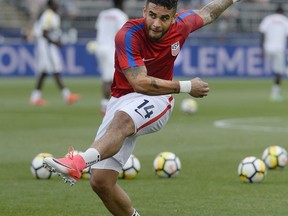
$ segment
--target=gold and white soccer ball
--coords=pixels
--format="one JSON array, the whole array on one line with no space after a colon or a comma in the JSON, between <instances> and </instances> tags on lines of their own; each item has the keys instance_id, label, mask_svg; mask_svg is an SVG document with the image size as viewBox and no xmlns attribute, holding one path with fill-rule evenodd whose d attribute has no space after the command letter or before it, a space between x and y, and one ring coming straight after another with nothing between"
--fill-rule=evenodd
<instances>
[{"instance_id":1,"label":"gold and white soccer ball","mask_svg":"<svg viewBox=\"0 0 288 216\"><path fill-rule=\"evenodd\" d=\"M241 182L248 183L258 183L263 181L267 173L265 164L261 159L257 158L254 156L248 156L250 157L245 157L240 163L238 167L238 174L240 178Z\"/></svg>"},{"instance_id":2,"label":"gold and white soccer ball","mask_svg":"<svg viewBox=\"0 0 288 216\"><path fill-rule=\"evenodd\" d=\"M82 172L81 178L84 179L90 179L91 175L91 167L89 166L90 167L86 167Z\"/></svg>"},{"instance_id":3,"label":"gold and white soccer ball","mask_svg":"<svg viewBox=\"0 0 288 216\"><path fill-rule=\"evenodd\" d=\"M181 105L181 111L188 114L193 114L197 112L198 108L198 103L196 102L197 101L191 98L186 98L182 100Z\"/></svg>"},{"instance_id":4,"label":"gold and white soccer ball","mask_svg":"<svg viewBox=\"0 0 288 216\"><path fill-rule=\"evenodd\" d=\"M39 153L38 155L33 158L30 168L30 170L33 176L37 179L49 179L54 175L55 175L54 173L45 168L44 168L43 164L44 158L49 157L53 157L53 155L49 153Z\"/></svg>"},{"instance_id":5,"label":"gold and white soccer ball","mask_svg":"<svg viewBox=\"0 0 288 216\"><path fill-rule=\"evenodd\" d=\"M176 176L179 174L181 167L181 163L179 157L175 154L171 152L162 152L158 154L154 160L153 165L154 172L160 177L165 178L171 178Z\"/></svg>"},{"instance_id":6,"label":"gold and white soccer ball","mask_svg":"<svg viewBox=\"0 0 288 216\"><path fill-rule=\"evenodd\" d=\"M95 54L96 50L96 44L95 40L93 40L89 41L86 45L86 51L90 54Z\"/></svg>"},{"instance_id":7,"label":"gold and white soccer ball","mask_svg":"<svg viewBox=\"0 0 288 216\"><path fill-rule=\"evenodd\" d=\"M121 179L132 179L136 178L141 169L141 165L140 161L135 155L131 154L127 161L120 172L118 178Z\"/></svg>"},{"instance_id":8,"label":"gold and white soccer ball","mask_svg":"<svg viewBox=\"0 0 288 216\"><path fill-rule=\"evenodd\" d=\"M287 152L283 147L275 145L271 146L270 146L265 149L262 155L262 159L266 165L269 169L283 168L287 165L288 157Z\"/></svg>"}]
</instances>

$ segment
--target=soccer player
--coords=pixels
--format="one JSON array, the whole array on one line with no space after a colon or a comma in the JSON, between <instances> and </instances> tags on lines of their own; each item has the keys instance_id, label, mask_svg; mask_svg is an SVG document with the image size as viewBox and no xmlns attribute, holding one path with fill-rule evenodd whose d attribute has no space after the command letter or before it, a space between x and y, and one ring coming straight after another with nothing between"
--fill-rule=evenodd
<instances>
[{"instance_id":1,"label":"soccer player","mask_svg":"<svg viewBox=\"0 0 288 216\"><path fill-rule=\"evenodd\" d=\"M113 215L124 216L139 215L134 207L128 195L117 182L119 172L133 151L138 136L158 131L167 123L173 109L174 101L172 94L185 93L197 98L202 98L208 95L209 89L208 84L197 77L190 80L181 81L173 80L173 74L174 62L189 34L194 31L214 21L224 11L233 4L233 0L214 0L200 10L187 10L176 13L177 7L177 0L146 0L143 12L143 18L128 21L120 30L115 37L115 71L111 91L112 96L108 104L106 113L100 126L94 141L88 149L83 153L73 156L73 149L70 149L70 158L45 158L44 163L49 169L62 175L66 182L73 184L81 178L81 172L86 166L91 166L92 170L90 182L92 188L101 199L106 207Z\"/></svg>"},{"instance_id":2,"label":"soccer player","mask_svg":"<svg viewBox=\"0 0 288 216\"><path fill-rule=\"evenodd\" d=\"M96 41L96 48L95 53L97 58L102 80L102 92L101 109L101 113L105 114L107 105L111 95L110 87L112 83L114 72L114 59L115 47L114 40L115 36L118 31L125 23L128 19L128 15L123 11L123 0L113 0L113 8L107 9L100 12L96 21L95 27L97 32Z\"/></svg>"},{"instance_id":3,"label":"soccer player","mask_svg":"<svg viewBox=\"0 0 288 216\"><path fill-rule=\"evenodd\" d=\"M47 101L42 98L42 90L44 82L48 75L49 74L53 74L55 80L57 85L61 91L65 102L69 104L75 102L79 100L80 95L71 93L70 91L63 83L61 76L62 65L60 59L61 59L59 49L62 45L61 40L61 36L60 17L57 13L59 6L56 0L47 0L47 8L41 15L39 19L35 22L34 27L34 34L36 38L37 58L37 68L38 72L37 76L36 85L31 95L30 100L30 105L41 106L46 105Z\"/></svg>"},{"instance_id":4,"label":"soccer player","mask_svg":"<svg viewBox=\"0 0 288 216\"><path fill-rule=\"evenodd\" d=\"M274 79L271 91L270 98L271 101L280 102L284 99L283 98L280 92L281 88L281 84L282 78L286 71L286 54L288 31L288 18L284 14L283 8L280 4L274 13L264 17L259 26L259 30L261 34L261 47L263 52L263 56L265 55L266 59L272 64L272 70L274 74Z\"/></svg>"}]
</instances>

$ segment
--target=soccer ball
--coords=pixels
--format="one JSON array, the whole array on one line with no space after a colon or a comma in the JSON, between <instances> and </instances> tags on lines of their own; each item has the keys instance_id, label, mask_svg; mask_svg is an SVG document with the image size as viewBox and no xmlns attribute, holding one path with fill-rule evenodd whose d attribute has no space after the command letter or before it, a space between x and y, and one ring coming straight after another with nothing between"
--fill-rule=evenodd
<instances>
[{"instance_id":1,"label":"soccer ball","mask_svg":"<svg viewBox=\"0 0 288 216\"><path fill-rule=\"evenodd\" d=\"M240 176L240 180L245 183L256 183L261 182L263 181L265 176L266 176L266 168L265 164L262 160L257 158L253 156L249 156L249 157L244 158L240 163L238 167L238 175Z\"/></svg>"},{"instance_id":2,"label":"soccer ball","mask_svg":"<svg viewBox=\"0 0 288 216\"><path fill-rule=\"evenodd\" d=\"M283 168L286 166L288 158L287 151L282 147L275 145L274 146L270 146L265 149L262 155L262 159L266 165L269 169Z\"/></svg>"},{"instance_id":3,"label":"soccer ball","mask_svg":"<svg viewBox=\"0 0 288 216\"><path fill-rule=\"evenodd\" d=\"M96 42L93 40L89 41L86 45L86 51L90 54L95 54L96 50Z\"/></svg>"},{"instance_id":4,"label":"soccer ball","mask_svg":"<svg viewBox=\"0 0 288 216\"><path fill-rule=\"evenodd\" d=\"M132 154L131 154L127 161L120 172L118 178L121 179L134 179L138 174L140 172L141 166L140 162L138 158Z\"/></svg>"},{"instance_id":5,"label":"soccer ball","mask_svg":"<svg viewBox=\"0 0 288 216\"><path fill-rule=\"evenodd\" d=\"M181 168L181 164L180 160L174 153L170 152L161 152L163 153L159 153L154 160L153 164L153 168L156 174L160 177L165 178L169 178L174 177L178 175Z\"/></svg>"},{"instance_id":6,"label":"soccer ball","mask_svg":"<svg viewBox=\"0 0 288 216\"><path fill-rule=\"evenodd\" d=\"M185 98L187 99L183 99L181 103L181 111L188 114L194 114L198 109L198 105L196 101L197 100L195 100L191 98Z\"/></svg>"},{"instance_id":7,"label":"soccer ball","mask_svg":"<svg viewBox=\"0 0 288 216\"><path fill-rule=\"evenodd\" d=\"M91 175L91 167L89 167L91 166L87 167L82 171L82 175L81 178L84 179L90 179Z\"/></svg>"},{"instance_id":8,"label":"soccer ball","mask_svg":"<svg viewBox=\"0 0 288 216\"><path fill-rule=\"evenodd\" d=\"M43 162L44 158L49 157L53 157L53 155L49 153L40 153L34 158L33 159L30 168L32 174L35 178L40 179L50 179L54 174L54 173L45 168L44 169Z\"/></svg>"}]
</instances>

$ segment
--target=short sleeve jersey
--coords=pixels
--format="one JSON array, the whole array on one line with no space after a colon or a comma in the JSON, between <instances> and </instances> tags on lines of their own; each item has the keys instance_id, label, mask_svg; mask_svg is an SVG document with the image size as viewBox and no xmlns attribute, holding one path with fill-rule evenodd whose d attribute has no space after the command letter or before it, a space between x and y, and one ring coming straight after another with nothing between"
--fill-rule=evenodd
<instances>
[{"instance_id":1,"label":"short sleeve jersey","mask_svg":"<svg viewBox=\"0 0 288 216\"><path fill-rule=\"evenodd\" d=\"M44 11L44 12L41 16L38 22L37 26L38 30L38 35L39 33L41 37L42 36L42 32L45 30L49 31L49 33L52 39L57 40L58 40L61 35L61 28L60 24L61 20L60 21L60 16L52 10L50 9L48 9Z\"/></svg>"},{"instance_id":2,"label":"short sleeve jersey","mask_svg":"<svg viewBox=\"0 0 288 216\"><path fill-rule=\"evenodd\" d=\"M101 12L100 13L96 22L95 27L97 31L97 35L96 40L97 44L101 45L102 46L113 46L114 49L114 39L116 34L123 25L127 22L128 18L128 16L121 10L117 8L110 8L112 9L108 9Z\"/></svg>"},{"instance_id":3,"label":"short sleeve jersey","mask_svg":"<svg viewBox=\"0 0 288 216\"><path fill-rule=\"evenodd\" d=\"M288 18L285 16L281 14L272 14L267 16L262 20L262 21L259 26L259 31L265 35L264 47L266 51L277 52L282 51L286 49L288 33Z\"/></svg>"},{"instance_id":4,"label":"short sleeve jersey","mask_svg":"<svg viewBox=\"0 0 288 216\"><path fill-rule=\"evenodd\" d=\"M175 21L161 40L157 41L151 41L148 36L145 29L145 18L130 20L120 29L115 38L115 44L116 48L115 57L115 70L113 82L111 86L111 94L115 97L120 97L134 91L122 72L123 70L132 67L146 66L148 75L158 78L169 80L173 80L174 63L179 52L185 41L191 32L195 31L203 26L203 19L192 10L188 10L178 13Z\"/></svg>"}]
</instances>

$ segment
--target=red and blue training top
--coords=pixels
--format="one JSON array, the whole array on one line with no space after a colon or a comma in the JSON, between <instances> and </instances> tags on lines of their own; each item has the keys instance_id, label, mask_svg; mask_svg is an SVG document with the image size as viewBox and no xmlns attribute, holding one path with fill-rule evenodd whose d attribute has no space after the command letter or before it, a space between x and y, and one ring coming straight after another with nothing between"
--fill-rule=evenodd
<instances>
[{"instance_id":1,"label":"red and blue training top","mask_svg":"<svg viewBox=\"0 0 288 216\"><path fill-rule=\"evenodd\" d=\"M111 86L111 95L118 98L134 91L126 78L122 72L124 70L131 67L146 66L148 75L151 76L167 80L172 80L174 67L174 62L180 50L190 33L204 26L203 19L192 10L188 10L178 13L175 22L170 27L162 39L158 41L151 41L148 36L145 29L145 19L143 18L130 20L120 29L115 38L115 44L116 48L115 57L115 70L113 82Z\"/></svg>"}]
</instances>

